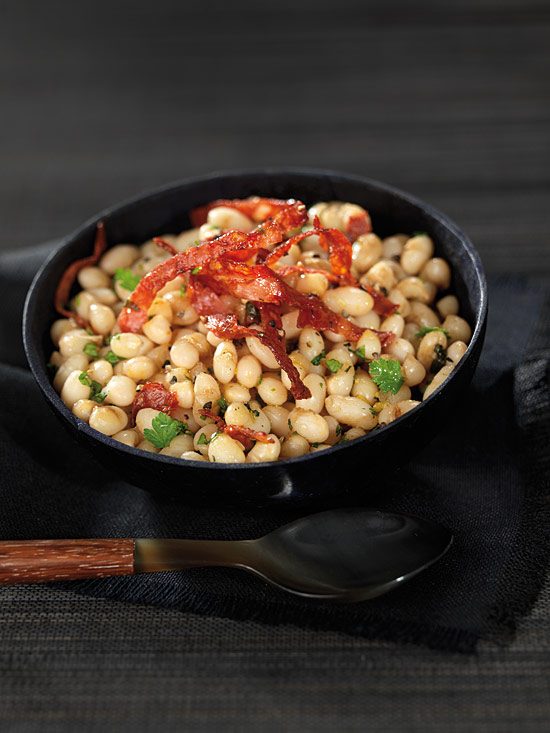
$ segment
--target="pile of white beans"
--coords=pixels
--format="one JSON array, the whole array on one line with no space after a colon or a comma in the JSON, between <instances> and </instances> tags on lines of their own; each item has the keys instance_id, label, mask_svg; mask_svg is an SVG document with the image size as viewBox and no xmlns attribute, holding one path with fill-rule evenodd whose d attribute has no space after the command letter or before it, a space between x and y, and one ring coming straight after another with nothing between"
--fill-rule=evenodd
<instances>
[{"instance_id":1,"label":"pile of white beans","mask_svg":"<svg viewBox=\"0 0 550 733\"><path fill-rule=\"evenodd\" d=\"M50 333L55 348L49 360L56 370L52 383L71 412L96 430L130 447L188 460L233 463L253 463L287 459L326 449L339 442L356 439L412 410L444 382L465 353L472 333L468 322L459 316L459 299L448 291L452 274L448 262L434 255L434 244L427 234L398 234L382 239L370 232L353 242L353 273L362 285L373 285L399 306L397 312L383 320L373 311L373 297L360 287L333 287L322 273L292 274L285 279L301 292L316 294L330 307L364 329L361 339L351 345L337 334L296 327L297 310L284 314L283 321L290 357L312 397L294 401L286 373L280 369L272 353L254 337L235 342L221 340L207 330L190 302L181 276L161 289L148 312L149 317L140 334L119 333L115 319L131 293L113 276L118 268L127 268L140 277L169 256L152 242L116 245L105 253L96 267L82 268L77 279L82 289L70 303L71 309L89 322L90 330L80 329L72 319L55 320ZM133 426L130 417L135 394L144 382L159 382L177 396L179 406L171 415L186 424L189 432L176 437L161 451L143 437L158 412L149 408L139 410ZM207 223L200 228L162 237L180 251L229 229L252 230L255 224L236 210L220 206L209 211ZM268 433L272 443L256 442L249 451L198 412L210 402L215 410L223 397L226 423ZM367 371L369 361L382 356L399 361L404 382L397 393L382 393ZM331 269L315 235L292 247L280 264L300 264L326 271ZM344 216L364 210L352 204L318 204L310 210L310 220L317 213L323 226L344 227ZM82 372L102 387L103 403L93 401L90 387L82 383ZM369 328L392 332L396 337L384 351L378 336ZM98 358L90 358L84 351L89 343L97 345ZM334 374L325 366L330 358L343 364ZM433 374L434 359L443 354L445 364ZM121 360L113 365L105 356L111 352ZM420 337L419 329L441 327ZM318 363L312 363L323 351L327 356ZM330 212L330 221L323 220L323 212ZM365 362L353 352L359 348Z\"/></svg>"}]
</instances>

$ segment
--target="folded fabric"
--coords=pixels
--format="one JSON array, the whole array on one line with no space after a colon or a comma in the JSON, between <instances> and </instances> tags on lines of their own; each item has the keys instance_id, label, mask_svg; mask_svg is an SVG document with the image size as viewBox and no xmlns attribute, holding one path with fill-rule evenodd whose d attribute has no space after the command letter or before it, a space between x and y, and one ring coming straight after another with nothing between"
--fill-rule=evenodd
<instances>
[{"instance_id":1,"label":"folded fabric","mask_svg":"<svg viewBox=\"0 0 550 733\"><path fill-rule=\"evenodd\" d=\"M406 585L381 598L355 605L340 605L294 598L238 570L206 569L80 582L63 586L82 593L139 603L149 603L198 613L335 630L367 637L416 642L443 649L473 651L478 639L509 640L519 619L533 604L545 574L550 548L550 506L544 500L550 468L550 396L548 378L550 303L546 283L501 277L490 282L490 315L486 343L474 382L466 398L452 409L437 438L403 468L389 474L377 488L376 508L405 512L441 522L455 532L455 544L441 561ZM185 503L185 484L182 478L181 502L164 503L105 470L66 432L47 406L25 365L20 336L21 307L31 278L52 245L0 256L0 284L4 298L0 321L0 483L3 510L0 516L0 539L83 537L178 537L234 539L254 537L298 516L297 510L286 506L258 512L187 507ZM335 477L335 481L351 481L365 489L365 504L373 504L367 464L358 476Z\"/></svg>"}]
</instances>

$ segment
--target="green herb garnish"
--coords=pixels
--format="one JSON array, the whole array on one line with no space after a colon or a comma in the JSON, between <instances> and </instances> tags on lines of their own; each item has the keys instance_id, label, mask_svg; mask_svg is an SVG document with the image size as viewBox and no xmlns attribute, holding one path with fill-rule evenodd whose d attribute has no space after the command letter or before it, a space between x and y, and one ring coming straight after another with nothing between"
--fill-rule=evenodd
<instances>
[{"instance_id":1,"label":"green herb garnish","mask_svg":"<svg viewBox=\"0 0 550 733\"><path fill-rule=\"evenodd\" d=\"M152 429L146 428L143 433L145 438L156 447L160 449L167 447L176 436L182 433L188 432L188 426L184 423L178 420L172 418L164 413L160 412L152 421Z\"/></svg>"},{"instance_id":2,"label":"green herb garnish","mask_svg":"<svg viewBox=\"0 0 550 733\"><path fill-rule=\"evenodd\" d=\"M346 344L346 345L348 349L352 354L356 355L359 360L364 361L366 360L365 349L364 345L359 347L359 348L355 350L351 348L350 344Z\"/></svg>"},{"instance_id":3,"label":"green herb garnish","mask_svg":"<svg viewBox=\"0 0 550 733\"><path fill-rule=\"evenodd\" d=\"M330 372L335 373L339 371L342 367L343 365L339 360L335 359L329 359L325 360L325 365Z\"/></svg>"},{"instance_id":4,"label":"green herb garnish","mask_svg":"<svg viewBox=\"0 0 550 733\"><path fill-rule=\"evenodd\" d=\"M325 350L323 350L311 360L311 363L316 366L320 365L321 360L325 358L326 354Z\"/></svg>"},{"instance_id":5,"label":"green herb garnish","mask_svg":"<svg viewBox=\"0 0 550 733\"><path fill-rule=\"evenodd\" d=\"M96 343L90 342L84 346L83 350L84 354L93 359L97 359L99 355L99 349Z\"/></svg>"},{"instance_id":6,"label":"green herb garnish","mask_svg":"<svg viewBox=\"0 0 550 733\"><path fill-rule=\"evenodd\" d=\"M435 357L430 367L430 373L436 373L446 364L447 356L447 352L445 348L439 344L435 344L434 351Z\"/></svg>"},{"instance_id":7,"label":"green herb garnish","mask_svg":"<svg viewBox=\"0 0 550 733\"><path fill-rule=\"evenodd\" d=\"M125 289L131 292L133 292L137 286L140 281L140 276L134 274L130 269L126 268L117 268L115 272L114 279Z\"/></svg>"},{"instance_id":8,"label":"green herb garnish","mask_svg":"<svg viewBox=\"0 0 550 733\"><path fill-rule=\"evenodd\" d=\"M401 371L401 366L398 360L379 358L371 362L369 366L369 374L379 388L381 392L389 392L396 394L401 387L404 381Z\"/></svg>"},{"instance_id":9,"label":"green herb garnish","mask_svg":"<svg viewBox=\"0 0 550 733\"><path fill-rule=\"evenodd\" d=\"M179 292L182 297L186 295L187 290L187 286L184 284L183 283L180 287Z\"/></svg>"},{"instance_id":10,"label":"green herb garnish","mask_svg":"<svg viewBox=\"0 0 550 733\"><path fill-rule=\"evenodd\" d=\"M198 445L208 445L209 441L204 433L202 433L199 437L198 441L197 442Z\"/></svg>"},{"instance_id":11,"label":"green herb garnish","mask_svg":"<svg viewBox=\"0 0 550 733\"><path fill-rule=\"evenodd\" d=\"M119 361L124 360L124 358L117 355L111 350L109 350L107 354L106 354L104 358L112 365L116 365Z\"/></svg>"},{"instance_id":12,"label":"green herb garnish","mask_svg":"<svg viewBox=\"0 0 550 733\"><path fill-rule=\"evenodd\" d=\"M447 330L441 327L433 327L423 326L416 332L415 336L421 338L427 334L433 332L442 332L445 336L449 337L449 334Z\"/></svg>"},{"instance_id":13,"label":"green herb garnish","mask_svg":"<svg viewBox=\"0 0 550 733\"><path fill-rule=\"evenodd\" d=\"M222 397L216 401L220 409L220 414L223 418L229 405L228 401L223 397Z\"/></svg>"},{"instance_id":14,"label":"green herb garnish","mask_svg":"<svg viewBox=\"0 0 550 733\"><path fill-rule=\"evenodd\" d=\"M194 275L198 274L200 273L202 268L201 266L197 266L191 270L191 274Z\"/></svg>"},{"instance_id":15,"label":"green herb garnish","mask_svg":"<svg viewBox=\"0 0 550 733\"><path fill-rule=\"evenodd\" d=\"M89 375L85 372L80 372L79 379L80 383L90 388L90 394L89 398L94 401L98 403L103 403L107 395L102 390L102 385L98 382L96 380L92 380Z\"/></svg>"}]
</instances>

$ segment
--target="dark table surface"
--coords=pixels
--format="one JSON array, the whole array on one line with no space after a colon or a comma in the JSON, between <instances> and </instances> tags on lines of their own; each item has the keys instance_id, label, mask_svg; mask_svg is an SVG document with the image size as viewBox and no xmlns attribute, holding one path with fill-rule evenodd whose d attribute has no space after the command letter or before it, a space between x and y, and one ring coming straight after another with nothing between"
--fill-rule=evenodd
<instances>
[{"instance_id":1,"label":"dark table surface","mask_svg":"<svg viewBox=\"0 0 550 733\"><path fill-rule=\"evenodd\" d=\"M0 4L0 249L18 248L63 235L98 210L122 198L180 177L223 168L269 165L313 165L362 173L407 189L448 212L469 233L479 249L488 271L550 275L548 216L550 185L550 4L545 0L485 0L434 2L278 2L273 4L208 2L39 3L23 0ZM550 588L546 588L510 647L483 645L476 656L467 657L325 633L248 623L247 644L235 643L238 622L90 598L47 587L22 587L0 591L0 724L4 730L245 730L304 730L529 731L546 730L550 713Z\"/></svg>"}]
</instances>

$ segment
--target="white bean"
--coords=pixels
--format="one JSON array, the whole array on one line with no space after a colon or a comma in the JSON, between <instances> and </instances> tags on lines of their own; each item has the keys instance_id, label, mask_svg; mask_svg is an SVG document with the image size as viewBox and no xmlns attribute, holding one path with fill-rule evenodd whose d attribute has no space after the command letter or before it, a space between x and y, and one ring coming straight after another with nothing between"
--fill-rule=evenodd
<instances>
[{"instance_id":1,"label":"white bean","mask_svg":"<svg viewBox=\"0 0 550 733\"><path fill-rule=\"evenodd\" d=\"M276 461L279 457L281 450L281 444L276 434L271 433L267 436L271 439L271 443L266 443L257 441L247 455L246 460L249 463L254 463Z\"/></svg>"},{"instance_id":2,"label":"white bean","mask_svg":"<svg viewBox=\"0 0 550 733\"><path fill-rule=\"evenodd\" d=\"M151 357L151 356L140 355L121 362L122 366L121 365L122 372L125 376L129 377L135 381L144 381L150 378L157 370L157 366Z\"/></svg>"},{"instance_id":3,"label":"white bean","mask_svg":"<svg viewBox=\"0 0 550 733\"><path fill-rule=\"evenodd\" d=\"M65 318L61 319L57 319L52 325L50 329L50 337L53 344L57 347L59 346L59 342L61 338L64 334L68 332L76 329L76 324L72 319L68 319Z\"/></svg>"},{"instance_id":4,"label":"white bean","mask_svg":"<svg viewBox=\"0 0 550 733\"><path fill-rule=\"evenodd\" d=\"M143 343L139 335L131 333L121 333L113 336L110 343L111 350L118 356L127 359L134 357L140 354L143 346Z\"/></svg>"},{"instance_id":5,"label":"white bean","mask_svg":"<svg viewBox=\"0 0 550 733\"><path fill-rule=\"evenodd\" d=\"M174 365L190 369L198 363L200 356L196 347L191 343L183 339L179 339L170 347L170 359Z\"/></svg>"},{"instance_id":6,"label":"white bean","mask_svg":"<svg viewBox=\"0 0 550 733\"><path fill-rule=\"evenodd\" d=\"M85 347L88 343L92 343L98 346L102 343L102 337L99 335L90 335L85 329L74 329L64 333L59 340L59 350L63 357L68 357L74 354L82 353Z\"/></svg>"},{"instance_id":7,"label":"white bean","mask_svg":"<svg viewBox=\"0 0 550 733\"><path fill-rule=\"evenodd\" d=\"M152 422L154 418L161 414L159 411L151 408L143 408L137 412L135 420L136 427L142 436L144 435L144 429L152 429Z\"/></svg>"},{"instance_id":8,"label":"white bean","mask_svg":"<svg viewBox=\"0 0 550 733\"><path fill-rule=\"evenodd\" d=\"M171 323L168 319L161 315L155 315L142 326L143 333L155 344L167 344L171 341L172 335Z\"/></svg>"},{"instance_id":9,"label":"white bean","mask_svg":"<svg viewBox=\"0 0 550 733\"><path fill-rule=\"evenodd\" d=\"M180 458L184 460L200 461L204 462L209 460L206 457L194 451L187 451L181 454Z\"/></svg>"},{"instance_id":10,"label":"white bean","mask_svg":"<svg viewBox=\"0 0 550 733\"><path fill-rule=\"evenodd\" d=\"M111 279L105 272L98 267L92 266L82 268L78 273L77 280L81 287L85 290L91 290L97 288L108 288L111 284Z\"/></svg>"},{"instance_id":11,"label":"white bean","mask_svg":"<svg viewBox=\"0 0 550 733\"><path fill-rule=\"evenodd\" d=\"M251 399L251 395L249 389L235 382L232 382L222 386L223 395L228 403L237 402L247 403Z\"/></svg>"},{"instance_id":12,"label":"white bean","mask_svg":"<svg viewBox=\"0 0 550 733\"><path fill-rule=\"evenodd\" d=\"M119 432L125 428L128 421L128 417L122 409L116 406L96 406L91 413L89 420L90 427L106 435L113 435Z\"/></svg>"},{"instance_id":13,"label":"white bean","mask_svg":"<svg viewBox=\"0 0 550 733\"><path fill-rule=\"evenodd\" d=\"M171 385L170 384L169 390L176 395L178 401L178 405L183 408L192 408L195 401L194 389L192 381L188 379Z\"/></svg>"},{"instance_id":14,"label":"white bean","mask_svg":"<svg viewBox=\"0 0 550 733\"><path fill-rule=\"evenodd\" d=\"M115 433L112 437L119 442L131 447L135 447L140 440L139 435L136 430L132 429L127 429Z\"/></svg>"},{"instance_id":15,"label":"white bean","mask_svg":"<svg viewBox=\"0 0 550 733\"><path fill-rule=\"evenodd\" d=\"M376 425L377 421L376 417L371 413L369 404L357 397L334 395L329 395L325 401L325 406L328 413L340 422L353 427L359 427L368 430L372 429Z\"/></svg>"},{"instance_id":16,"label":"white bean","mask_svg":"<svg viewBox=\"0 0 550 733\"><path fill-rule=\"evenodd\" d=\"M297 408L290 413L289 418L293 429L310 443L323 443L329 436L329 427L322 416L312 411Z\"/></svg>"},{"instance_id":17,"label":"white bean","mask_svg":"<svg viewBox=\"0 0 550 733\"><path fill-rule=\"evenodd\" d=\"M324 341L320 333L312 327L304 327L299 335L298 346L300 353L309 361L320 355L324 351L325 347Z\"/></svg>"},{"instance_id":18,"label":"white bean","mask_svg":"<svg viewBox=\"0 0 550 733\"><path fill-rule=\"evenodd\" d=\"M195 378L194 389L196 402L202 407L206 402L216 402L221 396L220 388L215 378L206 373L201 373Z\"/></svg>"},{"instance_id":19,"label":"white bean","mask_svg":"<svg viewBox=\"0 0 550 733\"><path fill-rule=\"evenodd\" d=\"M121 407L126 407L132 404L134 400L136 392L136 383L130 377L119 375L121 376L113 376L106 385L104 391L106 394L106 401L111 404Z\"/></svg>"},{"instance_id":20,"label":"white bean","mask_svg":"<svg viewBox=\"0 0 550 733\"><path fill-rule=\"evenodd\" d=\"M89 399L90 395L90 387L80 381L80 377L82 372L75 370L68 375L63 385L60 396L66 406L72 408L76 402L82 399Z\"/></svg>"},{"instance_id":21,"label":"white bean","mask_svg":"<svg viewBox=\"0 0 550 733\"><path fill-rule=\"evenodd\" d=\"M80 373L88 368L88 357L83 353L75 353L67 358L58 369L53 380L53 385L57 392L60 392L66 380L71 372L76 371Z\"/></svg>"},{"instance_id":22,"label":"white bean","mask_svg":"<svg viewBox=\"0 0 550 733\"><path fill-rule=\"evenodd\" d=\"M307 440L297 433L292 433L284 439L281 448L281 456L284 458L293 458L307 454L310 450L310 446Z\"/></svg>"},{"instance_id":23,"label":"white bean","mask_svg":"<svg viewBox=\"0 0 550 733\"><path fill-rule=\"evenodd\" d=\"M452 343L456 341L461 341L467 343L470 341L472 333L471 328L466 320L456 315L447 315L442 325L442 327L449 333L449 342Z\"/></svg>"},{"instance_id":24,"label":"white bean","mask_svg":"<svg viewBox=\"0 0 550 733\"><path fill-rule=\"evenodd\" d=\"M113 311L109 306L93 302L89 308L89 318L90 324L93 330L103 335L110 333L114 326L116 321L115 315Z\"/></svg>"},{"instance_id":25,"label":"white bean","mask_svg":"<svg viewBox=\"0 0 550 733\"><path fill-rule=\"evenodd\" d=\"M227 406L224 418L228 425L235 425L250 428L254 422L254 416L244 403L240 402L233 402Z\"/></svg>"},{"instance_id":26,"label":"white bean","mask_svg":"<svg viewBox=\"0 0 550 733\"><path fill-rule=\"evenodd\" d=\"M372 310L374 302L372 296L362 289L350 286L344 286L328 290L323 296L322 300L328 307L336 312L346 314L346 316L361 316L365 315Z\"/></svg>"},{"instance_id":27,"label":"white bean","mask_svg":"<svg viewBox=\"0 0 550 733\"><path fill-rule=\"evenodd\" d=\"M235 440L228 435L223 433L219 433L211 440L208 446L208 457L211 462L222 463L246 463L246 457L243 449L239 442Z\"/></svg>"},{"instance_id":28,"label":"white bean","mask_svg":"<svg viewBox=\"0 0 550 733\"><path fill-rule=\"evenodd\" d=\"M459 311L459 302L457 297L453 295L447 295L439 300L436 304L436 306L441 316L444 318L449 315L457 315Z\"/></svg>"},{"instance_id":29,"label":"white bean","mask_svg":"<svg viewBox=\"0 0 550 733\"><path fill-rule=\"evenodd\" d=\"M424 234L420 234L412 237L405 243L401 257L401 265L407 274L412 275L418 274L426 263L433 255L434 248L433 243L430 237Z\"/></svg>"},{"instance_id":30,"label":"white bean","mask_svg":"<svg viewBox=\"0 0 550 733\"><path fill-rule=\"evenodd\" d=\"M325 379L321 376L316 374L309 374L303 378L303 382L309 390L311 394L310 398L296 400L296 406L305 410L310 410L316 413L320 413L323 408L327 390Z\"/></svg>"},{"instance_id":31,"label":"white bean","mask_svg":"<svg viewBox=\"0 0 550 733\"><path fill-rule=\"evenodd\" d=\"M357 269L361 273L365 272L381 258L383 254L383 244L379 237L373 233L368 233L360 236L353 245L352 250L352 258L353 264Z\"/></svg>"},{"instance_id":32,"label":"white bean","mask_svg":"<svg viewBox=\"0 0 550 733\"><path fill-rule=\"evenodd\" d=\"M240 358L237 364L236 375L238 382L245 387L250 389L257 386L262 374L262 366L260 361L256 357L250 354Z\"/></svg>"},{"instance_id":33,"label":"white bean","mask_svg":"<svg viewBox=\"0 0 550 733\"><path fill-rule=\"evenodd\" d=\"M96 381L103 386L105 386L113 376L113 367L106 359L100 359L91 363L87 371L91 379Z\"/></svg>"},{"instance_id":34,"label":"white bean","mask_svg":"<svg viewBox=\"0 0 550 733\"><path fill-rule=\"evenodd\" d=\"M424 379L426 375L426 368L416 359L414 355L410 355L403 361L402 368L402 372L406 385L410 387L420 384Z\"/></svg>"},{"instance_id":35,"label":"white bean","mask_svg":"<svg viewBox=\"0 0 550 733\"><path fill-rule=\"evenodd\" d=\"M192 451L194 446L192 436L187 434L180 434L172 439L169 445L160 450L160 454L175 457L180 457L182 453Z\"/></svg>"},{"instance_id":36,"label":"white bean","mask_svg":"<svg viewBox=\"0 0 550 733\"><path fill-rule=\"evenodd\" d=\"M256 357L261 363L269 369L277 369L279 365L271 351L268 347L264 345L255 337L246 337L246 343L252 355Z\"/></svg>"},{"instance_id":37,"label":"white bean","mask_svg":"<svg viewBox=\"0 0 550 733\"><path fill-rule=\"evenodd\" d=\"M74 403L72 409L72 413L78 418L86 422L88 422L92 412L95 407L96 407L97 403L92 400L88 399L81 399Z\"/></svg>"},{"instance_id":38,"label":"white bean","mask_svg":"<svg viewBox=\"0 0 550 733\"><path fill-rule=\"evenodd\" d=\"M255 225L249 218L239 211L230 207L221 206L212 208L208 213L207 218L207 224L223 230L230 230L234 229L244 232L248 232L252 230Z\"/></svg>"},{"instance_id":39,"label":"white bean","mask_svg":"<svg viewBox=\"0 0 550 733\"><path fill-rule=\"evenodd\" d=\"M426 334L422 339L418 347L416 357L425 368L427 370L429 370L436 356L436 347L443 349L445 349L447 345L447 338L443 332L439 331L433 331Z\"/></svg>"},{"instance_id":40,"label":"white bean","mask_svg":"<svg viewBox=\"0 0 550 733\"><path fill-rule=\"evenodd\" d=\"M214 374L218 381L223 384L227 384L232 381L235 376L238 361L236 349L232 341L223 341L216 347L213 358L213 368Z\"/></svg>"},{"instance_id":41,"label":"white bean","mask_svg":"<svg viewBox=\"0 0 550 733\"><path fill-rule=\"evenodd\" d=\"M106 252L102 257L99 263L100 268L110 275L114 275L117 269L129 268L140 256L140 251L138 247L131 245L122 244L113 247Z\"/></svg>"},{"instance_id":42,"label":"white bean","mask_svg":"<svg viewBox=\"0 0 550 733\"><path fill-rule=\"evenodd\" d=\"M264 414L266 415L270 422L272 432L279 437L286 437L291 431L288 423L290 411L282 406L267 405L263 410Z\"/></svg>"}]
</instances>

